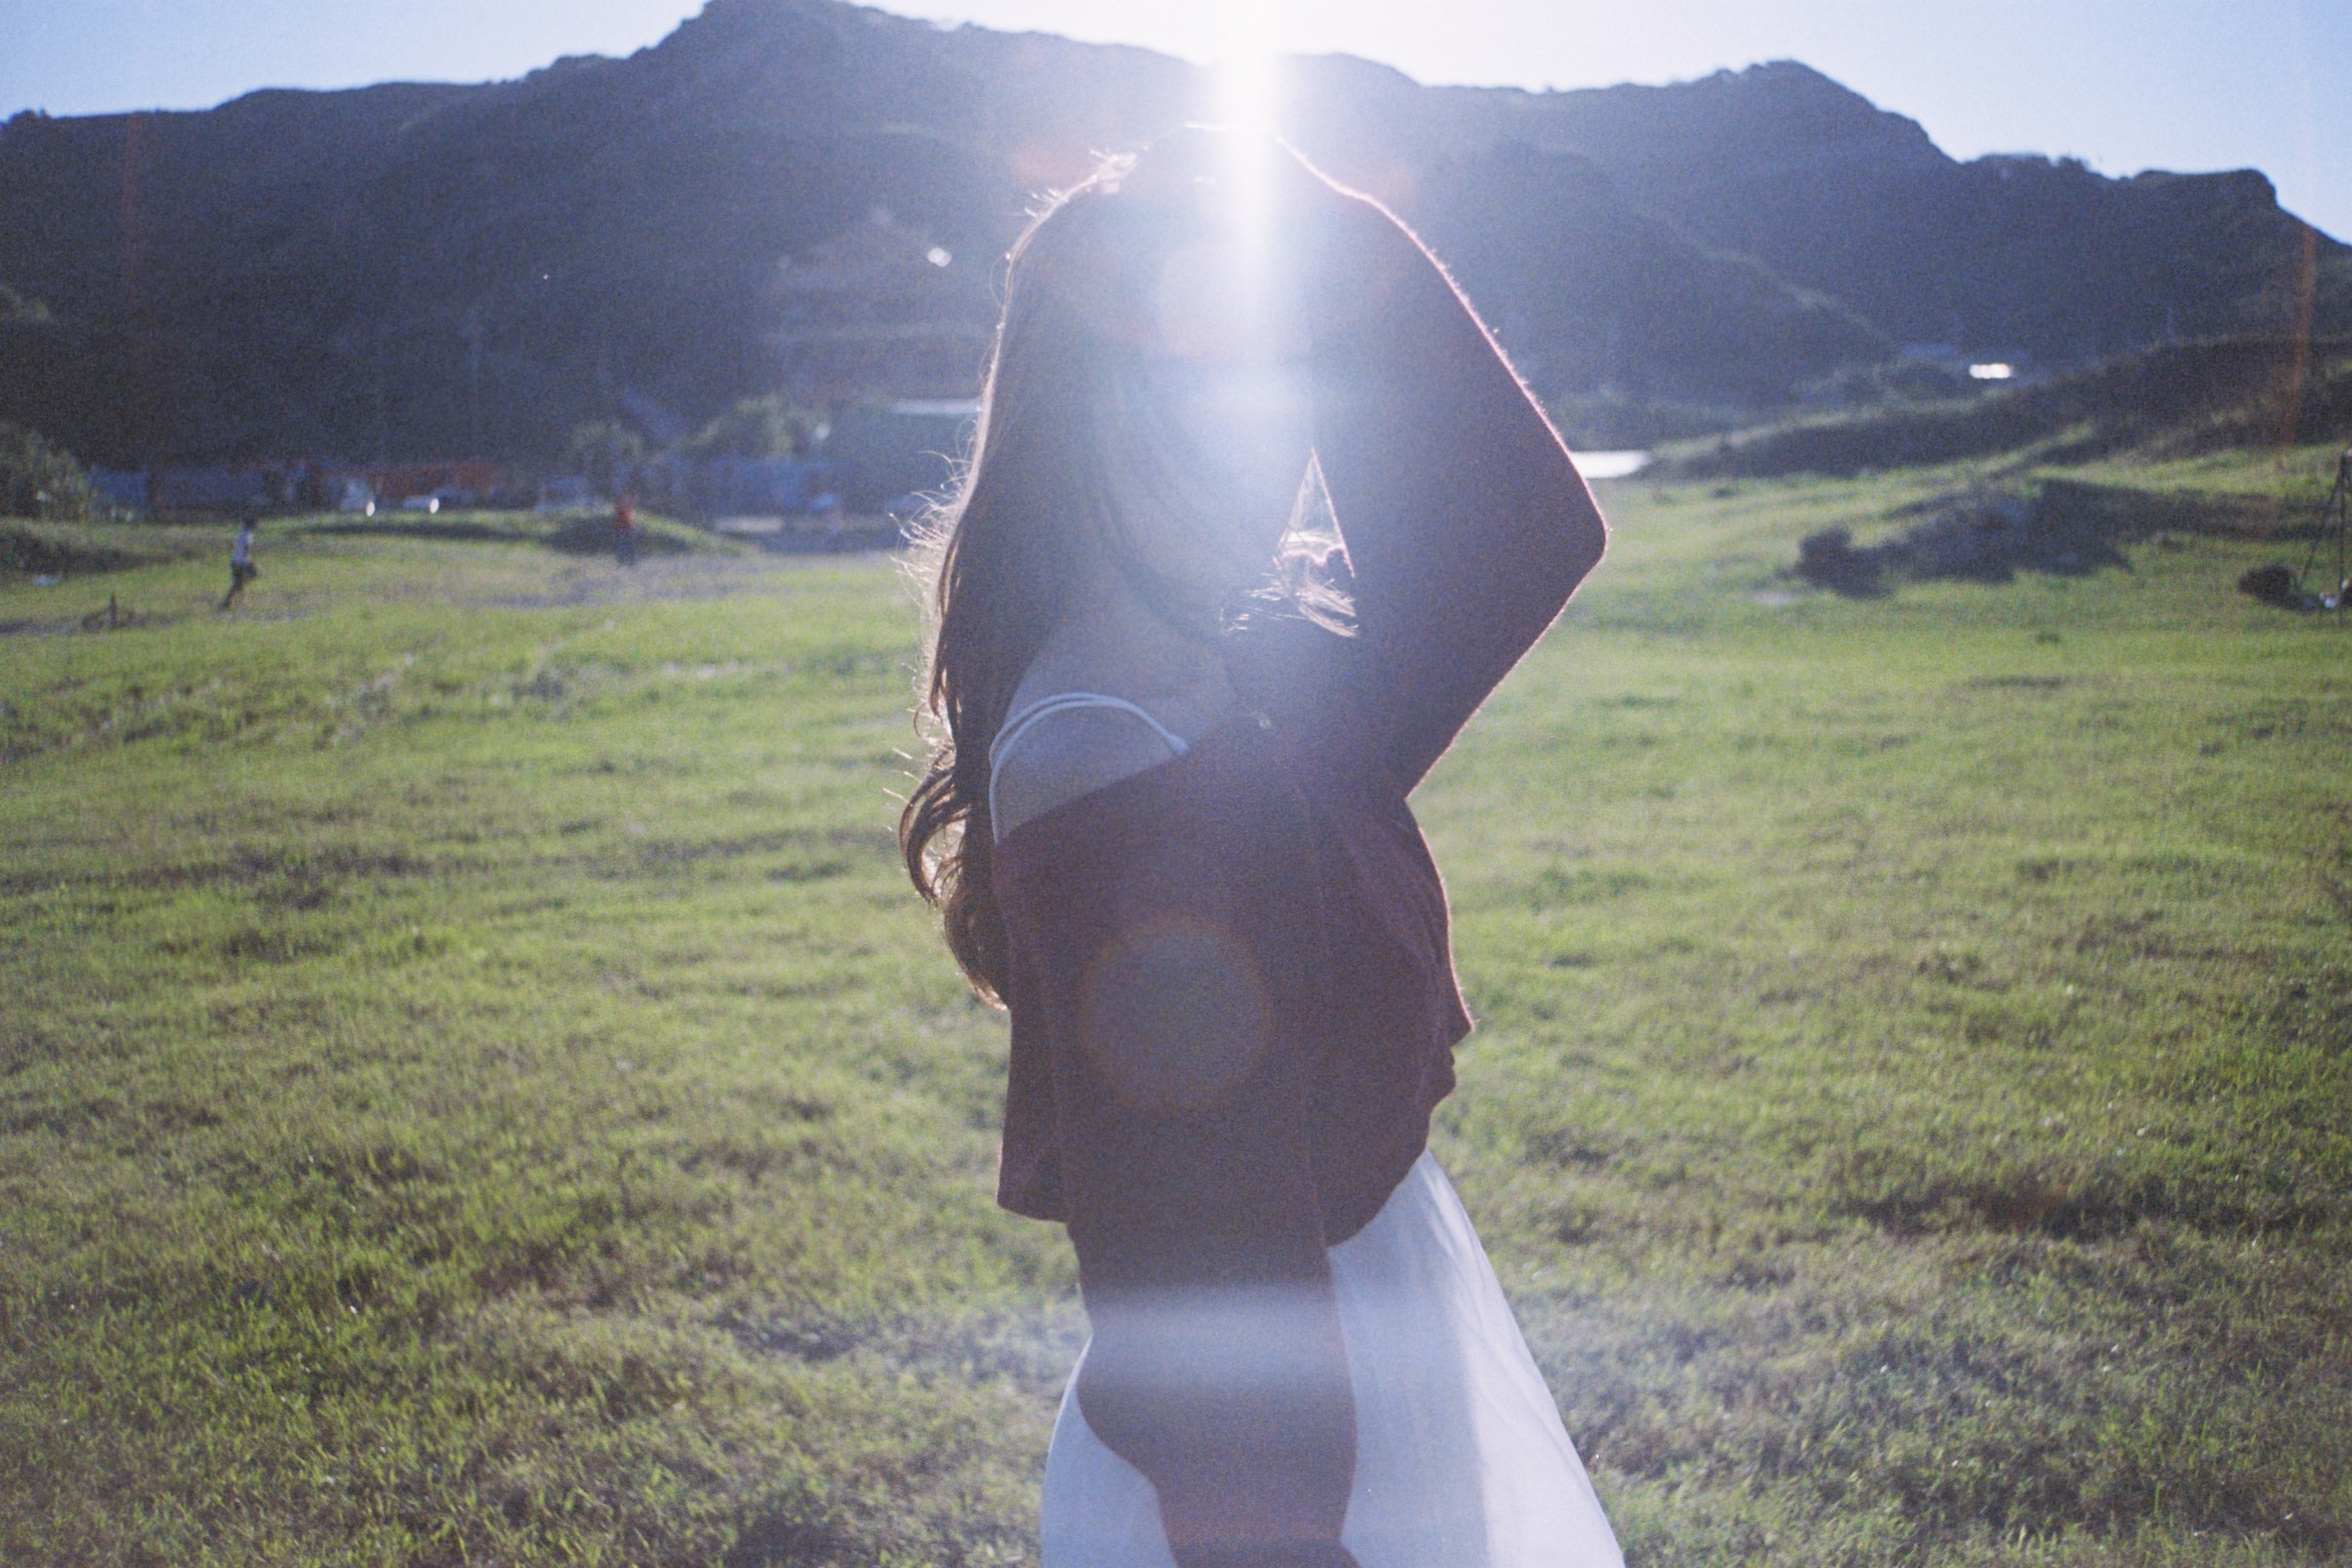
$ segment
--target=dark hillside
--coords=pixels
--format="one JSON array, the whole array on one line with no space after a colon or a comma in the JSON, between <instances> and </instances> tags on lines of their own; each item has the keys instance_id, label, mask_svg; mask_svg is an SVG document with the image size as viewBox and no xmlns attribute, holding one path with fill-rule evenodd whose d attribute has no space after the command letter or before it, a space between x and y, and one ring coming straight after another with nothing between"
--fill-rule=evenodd
<instances>
[{"instance_id":1,"label":"dark hillside","mask_svg":"<svg viewBox=\"0 0 2352 1568\"><path fill-rule=\"evenodd\" d=\"M2153 172L2116 181L2070 160L1995 155L1959 164L1937 149L1921 128L1792 61L1663 88L1632 86L1526 99L1514 135L1592 158L1642 205L1699 242L1755 257L1789 281L1833 295L1898 338L2053 362L2079 362L2173 338L2305 331L2305 310L2316 307L2321 330L2352 331L2352 254L2280 209L2271 182L2254 171L2194 175Z\"/></svg>"},{"instance_id":2,"label":"dark hillside","mask_svg":"<svg viewBox=\"0 0 2352 1568\"><path fill-rule=\"evenodd\" d=\"M1424 232L1515 352L1521 370L1536 385L1569 388L1617 385L1636 397L1710 395L1768 405L1785 394L1790 380L1826 376L1840 366L1883 359L1895 346L1876 328L1825 296L1793 289L1748 258L1694 248L1664 222L1628 205L1608 175L1587 159L1508 142L1430 165L1415 213Z\"/></svg>"},{"instance_id":3,"label":"dark hillside","mask_svg":"<svg viewBox=\"0 0 2352 1568\"><path fill-rule=\"evenodd\" d=\"M2158 458L2224 448L2352 440L2352 338L2317 341L2234 341L2174 345L2134 354L2095 368L1953 405L1902 408L1860 416L1808 420L1718 442L1661 469L1699 478L1807 473L1839 476L2015 453L2050 463L2083 462L2128 452Z\"/></svg>"},{"instance_id":4,"label":"dark hillside","mask_svg":"<svg viewBox=\"0 0 2352 1568\"><path fill-rule=\"evenodd\" d=\"M44 321L0 324L0 416L38 426L94 459L302 453L543 455L583 418L618 414L653 432L690 427L743 395L786 384L781 276L881 211L899 246L950 256L926 331L978 373L995 262L1036 192L1209 108L1203 73L1150 52L917 22L826 0L716 0L661 44L625 59L571 58L511 83L253 94L210 111L61 120L20 114L0 132L0 282L47 308ZM1389 68L1337 57L1291 62L1285 123L1307 152L1427 227L1547 397L1600 391L1770 407L1802 385L1921 340L2070 363L2174 334L2352 328L2346 251L2280 211L2259 174L2105 180L2074 166L2013 160L1954 164L1915 125L1790 62L1675 86L1564 93L1423 88ZM940 396L886 355L872 363L864 392Z\"/></svg>"}]
</instances>

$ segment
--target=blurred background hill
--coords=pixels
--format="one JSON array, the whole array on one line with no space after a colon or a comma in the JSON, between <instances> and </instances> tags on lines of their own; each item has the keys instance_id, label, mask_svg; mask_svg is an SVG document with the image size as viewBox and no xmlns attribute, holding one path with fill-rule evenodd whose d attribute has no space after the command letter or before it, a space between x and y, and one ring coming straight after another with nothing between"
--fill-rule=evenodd
<instances>
[{"instance_id":1,"label":"blurred background hill","mask_svg":"<svg viewBox=\"0 0 2352 1568\"><path fill-rule=\"evenodd\" d=\"M8 120L0 142L0 414L104 465L317 452L365 459L553 457L583 421L614 419L672 444L747 396L779 395L801 405L971 395L982 368L999 258L1037 192L1081 174L1093 155L1213 112L1210 73L1150 51L920 22L827 0L717 0L659 45L625 58L572 58L508 83L253 93L207 111ZM1967 394L1970 363L2072 371L2184 342L2352 334L2352 251L2284 210L2259 172L2105 178L2072 160L1947 157L1917 125L1788 60L1670 86L1556 92L1422 87L1399 72L1342 56L1285 62L1283 128L1312 158L1394 205L1445 255L1541 395L1605 444L1638 444L1845 403Z\"/></svg>"}]
</instances>

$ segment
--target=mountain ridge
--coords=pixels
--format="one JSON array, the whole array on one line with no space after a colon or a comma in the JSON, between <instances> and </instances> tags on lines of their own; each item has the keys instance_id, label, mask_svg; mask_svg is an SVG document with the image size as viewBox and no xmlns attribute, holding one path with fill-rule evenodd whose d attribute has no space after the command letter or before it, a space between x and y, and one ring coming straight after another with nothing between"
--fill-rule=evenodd
<instances>
[{"instance_id":1,"label":"mountain ridge","mask_svg":"<svg viewBox=\"0 0 2352 1568\"><path fill-rule=\"evenodd\" d=\"M689 420L792 378L774 344L783 267L884 210L909 246L950 254L951 280L918 303L961 342L988 306L994 262L1041 191L1081 176L1097 151L1129 146L1210 109L1209 72L1149 50L919 21L830 0L715 0L659 43L624 57L570 57L507 82L389 83L322 94L267 89L205 111L52 120L21 114L0 126L0 204L28 217L0 229L0 283L50 308L52 321L0 326L0 412L104 459L298 450L362 455L548 452L572 423L625 407L660 406ZM1377 62L1323 55L1284 62L1282 130L1334 174L1388 201L1432 239L1544 395L1596 390L1769 406L1807 384L1885 360L1905 342L2078 363L2167 338L2342 329L2352 321L2352 252L2282 211L2260 174L2102 176L2061 160L1948 158L1917 124L1790 60L1676 84L1565 90L1423 86Z\"/></svg>"}]
</instances>

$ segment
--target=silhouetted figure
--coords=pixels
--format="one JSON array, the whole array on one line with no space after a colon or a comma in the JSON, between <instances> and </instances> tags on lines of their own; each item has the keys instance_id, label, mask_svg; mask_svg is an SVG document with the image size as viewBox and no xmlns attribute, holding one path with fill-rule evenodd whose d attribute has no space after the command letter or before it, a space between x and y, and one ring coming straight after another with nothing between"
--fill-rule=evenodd
<instances>
[{"instance_id":1,"label":"silhouetted figure","mask_svg":"<svg viewBox=\"0 0 2352 1568\"><path fill-rule=\"evenodd\" d=\"M1047 1447L1039 1520L1045 1568L1623 1568L1616 1539L1474 1228L1426 1140L1469 1022L1453 967L1444 889L1406 798L1601 555L1606 529L1567 450L1435 258L1385 209L1328 181L1284 148L1188 131L1060 196L1013 248L984 434L952 510L924 690L941 738L900 820L904 860L978 994L1004 1003L1012 1026L997 1200L1013 1213L1066 1225L1090 1329ZM1307 475L1320 474L1348 553L1298 546L1290 521Z\"/></svg>"}]
</instances>

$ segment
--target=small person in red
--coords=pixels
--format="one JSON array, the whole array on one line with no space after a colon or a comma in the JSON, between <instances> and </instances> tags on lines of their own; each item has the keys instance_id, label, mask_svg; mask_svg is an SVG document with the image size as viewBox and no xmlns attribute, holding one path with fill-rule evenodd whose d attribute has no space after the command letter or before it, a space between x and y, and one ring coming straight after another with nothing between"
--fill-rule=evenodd
<instances>
[{"instance_id":1,"label":"small person in red","mask_svg":"<svg viewBox=\"0 0 2352 1568\"><path fill-rule=\"evenodd\" d=\"M635 503L633 495L625 493L615 501L612 521L617 563L625 566L635 566L637 557L637 525Z\"/></svg>"},{"instance_id":2,"label":"small person in red","mask_svg":"<svg viewBox=\"0 0 2352 1568\"><path fill-rule=\"evenodd\" d=\"M1622 1568L1612 1533L1463 1207L1426 1145L1431 1110L1453 1088L1452 1050L1471 1027L1452 967L1446 896L1406 798L1494 687L1547 627L1604 550L1603 521L1562 443L1436 261L1392 216L1274 144L1195 130L1107 167L1039 218L1014 248L972 465L942 527L925 710L941 732L899 825L904 858L976 991L1010 1010L1011 1050L998 1196L1007 1209L1067 1226L1092 1331L1056 1422L1043 1488L1043 1568ZM1310 550L1299 518L1327 497L1341 543Z\"/></svg>"}]
</instances>

